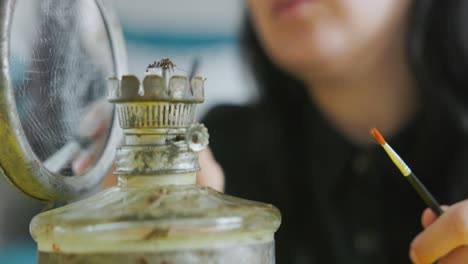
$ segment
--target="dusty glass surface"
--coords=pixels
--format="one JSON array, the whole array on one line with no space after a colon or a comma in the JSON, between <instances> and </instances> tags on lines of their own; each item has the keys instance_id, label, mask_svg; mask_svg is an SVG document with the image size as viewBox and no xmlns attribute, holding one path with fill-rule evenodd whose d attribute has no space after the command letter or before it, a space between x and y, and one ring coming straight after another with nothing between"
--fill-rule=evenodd
<instances>
[{"instance_id":1,"label":"dusty glass surface","mask_svg":"<svg viewBox=\"0 0 468 264\"><path fill-rule=\"evenodd\" d=\"M89 264L99 264L103 263L126 264L130 263L141 264L173 264L178 263L182 264L191 263L214 264L267 264L274 263L274 244L271 242L263 244L240 245L236 247L224 248L216 248L201 250L189 250L182 252L173 251L162 253L154 253L148 252L144 253L114 254L91 254L87 255L67 254L59 254L39 252L38 257L40 263Z\"/></svg>"},{"instance_id":2,"label":"dusty glass surface","mask_svg":"<svg viewBox=\"0 0 468 264\"><path fill-rule=\"evenodd\" d=\"M44 0L38 1L18 0L14 11L11 32L9 64L18 113L25 134L36 156L50 171L65 175L83 174L86 170L82 169L73 169L73 162L81 158L81 162L87 162L87 168L91 168L103 148L112 119L112 105L105 100L106 90L106 77L114 74L114 62L108 34L103 19L96 3L92 0L67 1L57 0ZM87 160L82 159L86 156Z\"/></svg>"},{"instance_id":3,"label":"dusty glass surface","mask_svg":"<svg viewBox=\"0 0 468 264\"><path fill-rule=\"evenodd\" d=\"M38 242L40 263L226 263L267 263L274 263L274 245L273 234L279 225L280 217L278 210L272 206L236 198L219 193L207 187L191 185L181 186L158 186L157 182L146 181L144 188L136 186L129 182L113 188L89 199L39 215L31 224L34 238Z\"/></svg>"}]
</instances>

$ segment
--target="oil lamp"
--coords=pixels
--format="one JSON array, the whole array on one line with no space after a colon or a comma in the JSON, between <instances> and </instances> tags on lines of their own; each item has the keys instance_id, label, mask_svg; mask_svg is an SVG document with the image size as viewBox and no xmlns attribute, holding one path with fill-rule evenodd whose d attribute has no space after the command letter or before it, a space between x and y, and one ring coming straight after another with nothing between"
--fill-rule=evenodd
<instances>
[{"instance_id":1,"label":"oil lamp","mask_svg":"<svg viewBox=\"0 0 468 264\"><path fill-rule=\"evenodd\" d=\"M3 63L0 81L0 129L3 146L0 150L0 170L15 187L30 197L50 202L79 200L35 216L31 223L31 233L38 245L38 263L168 263L274 263L274 233L280 225L280 212L271 205L246 200L226 195L205 186L196 185L196 173L199 169L198 152L207 147L209 135L206 128L195 121L196 106L204 101L204 78L198 76L191 78L177 73L172 61L165 59L150 65L142 79L136 76L123 74L125 66L123 44L117 21L103 1L64 1L44 0L37 4L40 24L39 40L25 49L31 49L21 66L25 68L22 81L15 83L12 77L15 66L11 53L12 15L17 1L3 1L0 7L2 18L2 40L0 48ZM115 120L104 130L108 135L101 145L104 149L95 152L96 159L84 173L73 172L73 160L79 153L100 142L88 130L100 125L82 127L91 105L101 104L104 95L114 105ZM73 30L81 17L79 12L96 8L95 19L100 21L106 37L104 42L87 44L90 39L82 36L90 33L82 25ZM91 196L108 169L115 159L115 172L118 176L118 185ZM124 140L112 155L119 140L118 125L122 130ZM37 55L43 59L39 65ZM84 95L80 89L87 91ZM42 131L33 128L47 129Z\"/></svg>"}]
</instances>

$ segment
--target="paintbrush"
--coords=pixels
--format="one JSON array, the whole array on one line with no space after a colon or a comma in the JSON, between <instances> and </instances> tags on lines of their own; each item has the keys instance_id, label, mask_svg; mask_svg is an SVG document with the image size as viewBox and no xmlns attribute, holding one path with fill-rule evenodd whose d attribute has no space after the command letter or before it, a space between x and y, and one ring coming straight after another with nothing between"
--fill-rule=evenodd
<instances>
[{"instance_id":1,"label":"paintbrush","mask_svg":"<svg viewBox=\"0 0 468 264\"><path fill-rule=\"evenodd\" d=\"M416 176L409 167L401 158L391 147L385 140L376 128L371 129L371 133L377 141L384 149L393 162L409 182L426 204L437 216L440 216L443 212L438 202L422 183Z\"/></svg>"}]
</instances>

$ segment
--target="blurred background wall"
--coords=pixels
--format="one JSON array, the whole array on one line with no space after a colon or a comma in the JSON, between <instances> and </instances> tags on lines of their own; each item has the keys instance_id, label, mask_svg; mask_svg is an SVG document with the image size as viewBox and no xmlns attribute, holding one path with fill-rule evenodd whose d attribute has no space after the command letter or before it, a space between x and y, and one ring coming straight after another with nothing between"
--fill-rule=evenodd
<instances>
[{"instance_id":1,"label":"blurred background wall","mask_svg":"<svg viewBox=\"0 0 468 264\"><path fill-rule=\"evenodd\" d=\"M214 104L225 102L243 103L253 95L253 90L247 83L248 76L243 66L238 47L238 34L244 15L243 1L233 0L199 0L195 1L187 0L172 0L168 1L140 0L134 1L114 0L115 6L121 20L127 44L130 72L140 76L148 63L162 57L168 57L173 58L179 68L189 70L192 61L195 56L200 56L202 64L199 73L208 78L206 84L206 102L201 108L201 114Z\"/></svg>"},{"instance_id":2,"label":"blurred background wall","mask_svg":"<svg viewBox=\"0 0 468 264\"><path fill-rule=\"evenodd\" d=\"M242 60L240 56L238 44L238 32L243 20L244 12L243 1L235 0L137 0L133 1L123 0L112 0L116 11L120 18L127 46L127 51L129 62L129 72L141 76L149 63L164 57L172 58L178 68L189 71L193 59L198 56L202 60L198 73L207 78L205 90L206 98L206 103L200 108L199 115L201 115L214 105L221 103L242 103L246 102L255 96ZM0 263L36 263L36 251L35 244L29 234L29 223L32 217L38 213L44 205L30 200L17 193L8 185L4 179L0 177Z\"/></svg>"}]
</instances>

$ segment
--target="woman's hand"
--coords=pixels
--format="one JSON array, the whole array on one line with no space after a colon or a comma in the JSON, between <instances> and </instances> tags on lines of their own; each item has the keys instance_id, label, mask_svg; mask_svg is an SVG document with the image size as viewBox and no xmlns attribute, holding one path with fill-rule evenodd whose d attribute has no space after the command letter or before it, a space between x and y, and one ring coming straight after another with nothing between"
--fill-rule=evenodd
<instances>
[{"instance_id":1,"label":"woman's hand","mask_svg":"<svg viewBox=\"0 0 468 264\"><path fill-rule=\"evenodd\" d=\"M215 160L209 148L199 152L199 161L201 169L197 174L197 184L205 185L213 188L220 192L224 192L224 174L219 164Z\"/></svg>"},{"instance_id":2,"label":"woman's hand","mask_svg":"<svg viewBox=\"0 0 468 264\"><path fill-rule=\"evenodd\" d=\"M77 155L72 163L72 168L75 175L82 175L90 168L91 168L100 157L107 141L109 130L112 125L113 109L114 111L113 105L106 100L108 99L104 99L97 101L91 105L81 121L78 133L79 136L91 139L92 141L91 145L84 149ZM115 166L114 164L104 179L102 185L104 189L111 187L117 184L117 177L113 173Z\"/></svg>"},{"instance_id":3,"label":"woman's hand","mask_svg":"<svg viewBox=\"0 0 468 264\"><path fill-rule=\"evenodd\" d=\"M93 166L100 157L101 153L105 146L112 120L114 106L106 100L102 99L93 103L89 108L81 121L78 133L79 137L87 138L92 141L91 145L81 151L72 163L72 167L75 175L82 175L87 170Z\"/></svg>"},{"instance_id":4,"label":"woman's hand","mask_svg":"<svg viewBox=\"0 0 468 264\"><path fill-rule=\"evenodd\" d=\"M420 264L428 264L433 263L440 258L440 264L457 264L468 263L468 199L449 207L443 207L444 213L438 218L430 209L426 209L422 216L422 224L425 230L416 237L413 241L410 248L410 256L413 263Z\"/></svg>"}]
</instances>

